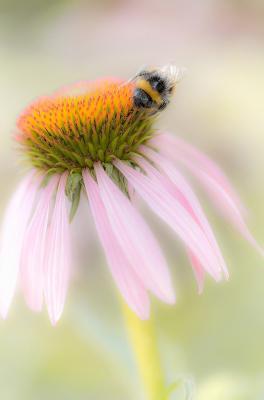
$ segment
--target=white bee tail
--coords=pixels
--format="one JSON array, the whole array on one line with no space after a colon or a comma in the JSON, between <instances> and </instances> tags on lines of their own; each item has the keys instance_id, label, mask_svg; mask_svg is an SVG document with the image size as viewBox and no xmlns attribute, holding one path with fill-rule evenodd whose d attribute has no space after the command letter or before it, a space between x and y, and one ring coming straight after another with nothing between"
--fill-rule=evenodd
<instances>
[{"instance_id":1,"label":"white bee tail","mask_svg":"<svg viewBox=\"0 0 264 400\"><path fill-rule=\"evenodd\" d=\"M187 70L185 67L178 67L172 64L168 64L161 68L161 70L164 74L168 76L176 83L177 83L180 81L181 81Z\"/></svg>"}]
</instances>

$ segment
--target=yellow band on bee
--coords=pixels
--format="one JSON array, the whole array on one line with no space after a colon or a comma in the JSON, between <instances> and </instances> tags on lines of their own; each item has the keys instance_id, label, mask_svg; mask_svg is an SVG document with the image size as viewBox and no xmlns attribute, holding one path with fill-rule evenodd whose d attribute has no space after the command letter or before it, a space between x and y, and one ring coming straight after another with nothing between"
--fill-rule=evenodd
<instances>
[{"instance_id":1,"label":"yellow band on bee","mask_svg":"<svg viewBox=\"0 0 264 400\"><path fill-rule=\"evenodd\" d=\"M137 82L136 86L140 89L144 90L151 98L154 101L159 105L162 103L162 99L160 95L157 91L153 89L148 81L143 79L139 79Z\"/></svg>"}]
</instances>

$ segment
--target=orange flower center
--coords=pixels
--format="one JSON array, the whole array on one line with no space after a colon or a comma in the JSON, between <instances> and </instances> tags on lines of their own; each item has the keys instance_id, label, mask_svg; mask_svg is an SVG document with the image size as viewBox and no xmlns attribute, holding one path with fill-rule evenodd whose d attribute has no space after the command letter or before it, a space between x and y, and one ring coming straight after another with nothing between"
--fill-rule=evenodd
<instances>
[{"instance_id":1,"label":"orange flower center","mask_svg":"<svg viewBox=\"0 0 264 400\"><path fill-rule=\"evenodd\" d=\"M81 83L60 91L51 96L40 98L22 113L18 121L19 132L16 138L22 145L33 166L47 171L51 169L60 172L64 170L79 170L86 167L93 168L94 162L99 160L108 164L116 157L129 160L130 154L136 152L139 145L143 143L150 137L152 129L152 119L147 113L135 108L133 102L133 96L134 84L112 79L108 79L90 83Z\"/></svg>"}]
</instances>

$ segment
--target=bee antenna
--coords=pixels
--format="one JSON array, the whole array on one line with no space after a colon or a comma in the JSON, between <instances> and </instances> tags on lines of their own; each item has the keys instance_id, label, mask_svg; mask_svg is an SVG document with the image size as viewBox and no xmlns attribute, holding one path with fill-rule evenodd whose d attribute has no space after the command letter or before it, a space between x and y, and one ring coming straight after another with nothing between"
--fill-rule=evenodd
<instances>
[{"instance_id":1,"label":"bee antenna","mask_svg":"<svg viewBox=\"0 0 264 400\"><path fill-rule=\"evenodd\" d=\"M137 78L140 73L146 69L146 65L143 65L142 67L138 69L137 73L130 78L120 85L120 87L122 87L130 83L131 82L132 82Z\"/></svg>"}]
</instances>

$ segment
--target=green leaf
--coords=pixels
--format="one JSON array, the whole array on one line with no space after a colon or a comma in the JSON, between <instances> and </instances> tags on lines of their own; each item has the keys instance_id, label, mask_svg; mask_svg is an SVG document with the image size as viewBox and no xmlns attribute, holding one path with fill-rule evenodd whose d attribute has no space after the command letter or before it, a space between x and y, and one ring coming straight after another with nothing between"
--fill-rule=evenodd
<instances>
[{"instance_id":1,"label":"green leaf","mask_svg":"<svg viewBox=\"0 0 264 400\"><path fill-rule=\"evenodd\" d=\"M193 400L194 398L194 384L192 380L183 377L179 377L175 382L170 385L165 396L163 400Z\"/></svg>"}]
</instances>

